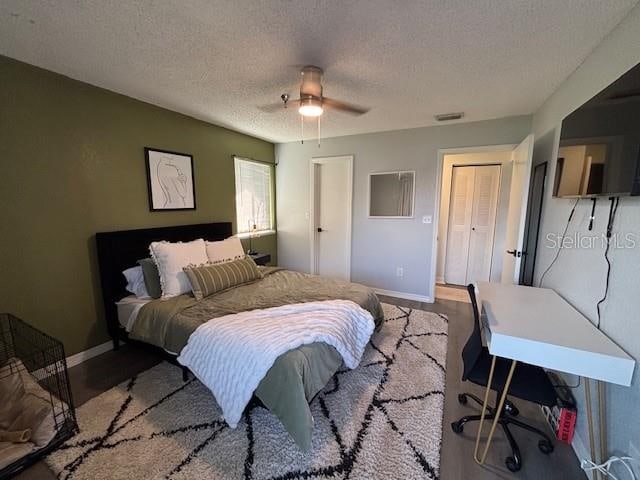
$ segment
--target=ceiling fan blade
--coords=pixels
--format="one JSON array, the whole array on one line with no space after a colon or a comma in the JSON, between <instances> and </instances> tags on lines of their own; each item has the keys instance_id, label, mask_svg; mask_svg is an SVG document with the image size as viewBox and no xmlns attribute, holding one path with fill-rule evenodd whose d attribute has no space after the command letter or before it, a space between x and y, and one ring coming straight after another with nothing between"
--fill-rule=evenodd
<instances>
[{"instance_id":1,"label":"ceiling fan blade","mask_svg":"<svg viewBox=\"0 0 640 480\"><path fill-rule=\"evenodd\" d=\"M275 113L281 110L285 110L285 106L284 102L280 101L280 102L259 106L257 108L262 111L266 113ZM300 100L288 100L286 106L288 108L292 108L297 109Z\"/></svg>"},{"instance_id":2,"label":"ceiling fan blade","mask_svg":"<svg viewBox=\"0 0 640 480\"><path fill-rule=\"evenodd\" d=\"M325 106L331 109L340 111L354 115L361 115L366 113L371 109L369 108L360 106L340 101L325 97L322 97L323 106Z\"/></svg>"}]
</instances>

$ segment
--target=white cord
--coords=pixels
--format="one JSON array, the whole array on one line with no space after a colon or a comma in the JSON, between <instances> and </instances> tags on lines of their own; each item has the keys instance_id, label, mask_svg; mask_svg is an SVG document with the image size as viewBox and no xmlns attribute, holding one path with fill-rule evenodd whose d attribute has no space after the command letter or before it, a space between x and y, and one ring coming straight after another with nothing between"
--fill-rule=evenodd
<instances>
[{"instance_id":1,"label":"white cord","mask_svg":"<svg viewBox=\"0 0 640 480\"><path fill-rule=\"evenodd\" d=\"M596 464L589 460L583 459L581 463L581 468L586 472L597 470L613 480L620 480L615 476L609 470L614 463L619 462L624 466L629 473L631 480L638 480L631 467L628 462L632 461L638 463L640 466L640 460L630 457L622 457L612 456L605 462L601 464Z\"/></svg>"}]
</instances>

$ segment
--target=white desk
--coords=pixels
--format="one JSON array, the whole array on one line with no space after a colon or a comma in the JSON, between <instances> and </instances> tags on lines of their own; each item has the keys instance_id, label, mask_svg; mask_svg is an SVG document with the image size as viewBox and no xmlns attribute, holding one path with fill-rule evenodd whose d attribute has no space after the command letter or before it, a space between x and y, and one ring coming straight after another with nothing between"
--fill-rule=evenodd
<instances>
[{"instance_id":1,"label":"white desk","mask_svg":"<svg viewBox=\"0 0 640 480\"><path fill-rule=\"evenodd\" d=\"M549 289L484 282L478 282L479 302L486 316L485 330L489 351L493 355L584 377L627 386L631 384L635 361L587 319L554 291Z\"/></svg>"},{"instance_id":2,"label":"white desk","mask_svg":"<svg viewBox=\"0 0 640 480\"><path fill-rule=\"evenodd\" d=\"M497 411L501 412L517 361L567 373L575 374L585 378L591 453L595 460L595 453L589 379L630 386L636 362L610 339L553 290L515 285L484 282L478 282L476 286L479 297L478 302L482 309L488 346L493 359L488 385L491 385L496 356L511 359L512 364ZM478 459L478 449L490 388L486 388L481 422L477 436L474 457L478 463L484 463L499 416L494 419L482 457ZM605 437L604 400L604 390L602 383L598 382L598 390L600 397L600 424L601 438ZM606 445L601 443L601 458L606 455Z\"/></svg>"}]
</instances>

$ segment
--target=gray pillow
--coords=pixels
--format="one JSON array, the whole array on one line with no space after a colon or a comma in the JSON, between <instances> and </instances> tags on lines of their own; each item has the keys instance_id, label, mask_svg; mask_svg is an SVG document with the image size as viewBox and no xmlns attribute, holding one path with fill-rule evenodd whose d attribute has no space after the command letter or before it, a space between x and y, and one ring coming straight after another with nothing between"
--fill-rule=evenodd
<instances>
[{"instance_id":1,"label":"gray pillow","mask_svg":"<svg viewBox=\"0 0 640 480\"><path fill-rule=\"evenodd\" d=\"M162 293L159 274L157 266L152 258L139 259L137 263L142 267L144 281L149 297L156 299L161 297Z\"/></svg>"},{"instance_id":2,"label":"gray pillow","mask_svg":"<svg viewBox=\"0 0 640 480\"><path fill-rule=\"evenodd\" d=\"M244 259L240 259L218 264L193 267L186 267L183 269L187 276L191 285L194 296L197 300L201 300L205 297L232 287L252 282L261 278L262 276L255 263L249 256Z\"/></svg>"}]
</instances>

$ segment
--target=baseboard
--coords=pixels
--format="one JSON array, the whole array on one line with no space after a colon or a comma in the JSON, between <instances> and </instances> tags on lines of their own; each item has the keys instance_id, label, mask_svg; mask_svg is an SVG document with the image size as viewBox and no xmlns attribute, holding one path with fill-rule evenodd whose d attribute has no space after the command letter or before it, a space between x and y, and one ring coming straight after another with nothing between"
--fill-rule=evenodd
<instances>
[{"instance_id":1,"label":"baseboard","mask_svg":"<svg viewBox=\"0 0 640 480\"><path fill-rule=\"evenodd\" d=\"M67 367L70 368L92 358L112 350L113 346L112 340L107 342L103 343L86 350L70 356L66 358L67 363Z\"/></svg>"},{"instance_id":2,"label":"baseboard","mask_svg":"<svg viewBox=\"0 0 640 480\"><path fill-rule=\"evenodd\" d=\"M436 277L436 283L441 284L445 284L445 280L444 277Z\"/></svg>"},{"instance_id":3,"label":"baseboard","mask_svg":"<svg viewBox=\"0 0 640 480\"><path fill-rule=\"evenodd\" d=\"M418 301L426 303L435 303L432 297L417 294L401 292L394 291L376 288L375 292L379 294L389 296L410 300Z\"/></svg>"}]
</instances>

